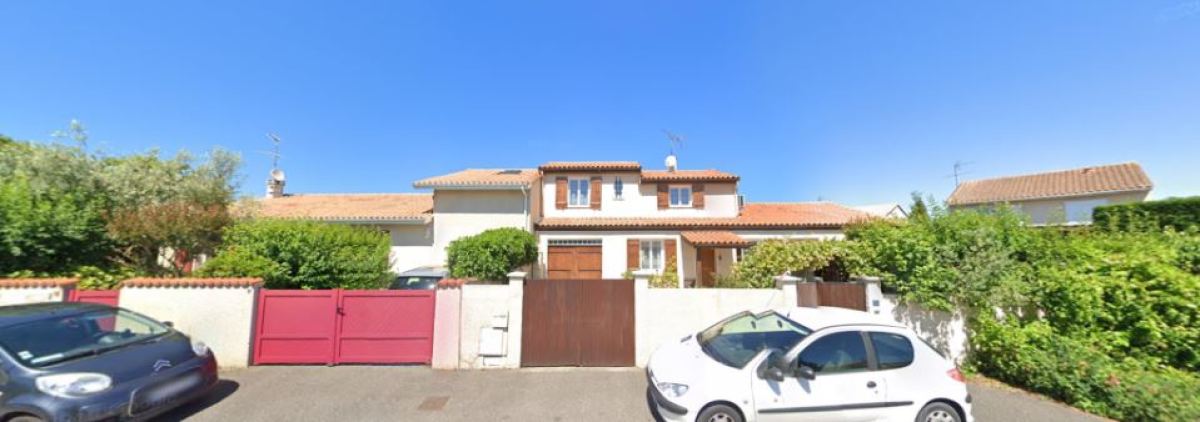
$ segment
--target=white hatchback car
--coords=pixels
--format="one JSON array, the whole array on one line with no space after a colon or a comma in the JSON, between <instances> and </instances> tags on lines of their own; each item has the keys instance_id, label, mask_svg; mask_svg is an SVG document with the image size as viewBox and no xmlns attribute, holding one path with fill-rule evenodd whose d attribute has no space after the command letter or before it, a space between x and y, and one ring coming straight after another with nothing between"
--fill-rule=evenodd
<instances>
[{"instance_id":1,"label":"white hatchback car","mask_svg":"<svg viewBox=\"0 0 1200 422\"><path fill-rule=\"evenodd\" d=\"M757 313L741 312L699 332L658 348L647 365L648 401L656 419L670 421L724 422L801 420L810 421L877 421L972 422L970 397L959 370L908 328L865 312L829 307L800 307Z\"/></svg>"}]
</instances>

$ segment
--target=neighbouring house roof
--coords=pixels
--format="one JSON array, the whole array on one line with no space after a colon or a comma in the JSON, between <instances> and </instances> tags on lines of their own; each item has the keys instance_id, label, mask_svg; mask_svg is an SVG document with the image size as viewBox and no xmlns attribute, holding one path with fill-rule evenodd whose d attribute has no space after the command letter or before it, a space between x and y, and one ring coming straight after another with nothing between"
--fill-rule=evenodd
<instances>
[{"instance_id":1,"label":"neighbouring house roof","mask_svg":"<svg viewBox=\"0 0 1200 422\"><path fill-rule=\"evenodd\" d=\"M625 229L640 230L719 229L832 229L841 228L854 222L873 218L870 215L838 204L823 202L811 202L807 203L747 203L738 217L727 217L639 218L619 217L543 218L537 225L537 230L620 230Z\"/></svg>"},{"instance_id":2,"label":"neighbouring house roof","mask_svg":"<svg viewBox=\"0 0 1200 422\"><path fill-rule=\"evenodd\" d=\"M906 218L909 214L902 205L895 203L886 203L884 204L877 204L858 206L852 207L855 209L875 216L887 218Z\"/></svg>"},{"instance_id":3,"label":"neighbouring house roof","mask_svg":"<svg viewBox=\"0 0 1200 422\"><path fill-rule=\"evenodd\" d=\"M582 171L637 171L641 170L640 163L633 161L556 161L544 163L538 167L543 172L559 172Z\"/></svg>"},{"instance_id":4,"label":"neighbouring house roof","mask_svg":"<svg viewBox=\"0 0 1200 422\"><path fill-rule=\"evenodd\" d=\"M252 212L256 217L351 222L426 222L432 211L433 203L432 194L422 193L406 193L402 194L302 194L256 200L256 207Z\"/></svg>"},{"instance_id":5,"label":"neighbouring house roof","mask_svg":"<svg viewBox=\"0 0 1200 422\"><path fill-rule=\"evenodd\" d=\"M683 239L696 246L709 247L748 247L753 245L753 242L745 239L730 231L685 231L681 233Z\"/></svg>"},{"instance_id":6,"label":"neighbouring house roof","mask_svg":"<svg viewBox=\"0 0 1200 422\"><path fill-rule=\"evenodd\" d=\"M1096 194L1141 191L1148 191L1152 189L1152 183L1139 164L1131 162L1119 164L1097 166L1034 174L968 181L959 185L946 201L950 205L965 205L1062 197L1084 196Z\"/></svg>"},{"instance_id":7,"label":"neighbouring house roof","mask_svg":"<svg viewBox=\"0 0 1200 422\"><path fill-rule=\"evenodd\" d=\"M641 180L644 182L735 182L739 180L738 176L733 174L716 170L708 169L706 170L677 170L673 171L663 170L646 170L641 172Z\"/></svg>"},{"instance_id":8,"label":"neighbouring house roof","mask_svg":"<svg viewBox=\"0 0 1200 422\"><path fill-rule=\"evenodd\" d=\"M134 278L126 280L121 283L121 287L244 287L261 286L264 281L260 278L249 277L241 278Z\"/></svg>"},{"instance_id":9,"label":"neighbouring house roof","mask_svg":"<svg viewBox=\"0 0 1200 422\"><path fill-rule=\"evenodd\" d=\"M73 278L0 278L0 288L30 288L53 287L69 287L75 285L79 279Z\"/></svg>"},{"instance_id":10,"label":"neighbouring house roof","mask_svg":"<svg viewBox=\"0 0 1200 422\"><path fill-rule=\"evenodd\" d=\"M458 172L427 178L414 182L413 186L419 188L516 188L532 186L541 176L536 169L467 169Z\"/></svg>"}]
</instances>

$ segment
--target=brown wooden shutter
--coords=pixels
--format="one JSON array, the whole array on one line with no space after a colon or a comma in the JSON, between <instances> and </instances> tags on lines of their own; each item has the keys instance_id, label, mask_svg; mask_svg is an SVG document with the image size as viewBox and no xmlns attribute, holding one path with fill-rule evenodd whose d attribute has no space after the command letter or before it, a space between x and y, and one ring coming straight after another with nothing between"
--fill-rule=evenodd
<instances>
[{"instance_id":1,"label":"brown wooden shutter","mask_svg":"<svg viewBox=\"0 0 1200 422\"><path fill-rule=\"evenodd\" d=\"M658 209L667 209L669 206L669 188L667 184L663 183L659 183L657 186L657 201Z\"/></svg>"},{"instance_id":2,"label":"brown wooden shutter","mask_svg":"<svg viewBox=\"0 0 1200 422\"><path fill-rule=\"evenodd\" d=\"M630 271L638 270L640 267L640 241L637 239L627 239L627 266Z\"/></svg>"},{"instance_id":3,"label":"brown wooden shutter","mask_svg":"<svg viewBox=\"0 0 1200 422\"><path fill-rule=\"evenodd\" d=\"M692 207L701 209L705 208L705 185L701 183L696 183L692 185Z\"/></svg>"},{"instance_id":4,"label":"brown wooden shutter","mask_svg":"<svg viewBox=\"0 0 1200 422\"><path fill-rule=\"evenodd\" d=\"M676 263L676 239L668 239L664 241L664 269L669 268L675 266L678 272L678 267Z\"/></svg>"},{"instance_id":5,"label":"brown wooden shutter","mask_svg":"<svg viewBox=\"0 0 1200 422\"><path fill-rule=\"evenodd\" d=\"M601 183L602 179L601 176L593 176L590 180L590 187L589 191L590 195L590 208L596 210L601 209L602 189Z\"/></svg>"},{"instance_id":6,"label":"brown wooden shutter","mask_svg":"<svg viewBox=\"0 0 1200 422\"><path fill-rule=\"evenodd\" d=\"M555 205L556 209L566 209L568 201L568 179L565 177L557 177L555 182L556 186L555 192Z\"/></svg>"}]
</instances>

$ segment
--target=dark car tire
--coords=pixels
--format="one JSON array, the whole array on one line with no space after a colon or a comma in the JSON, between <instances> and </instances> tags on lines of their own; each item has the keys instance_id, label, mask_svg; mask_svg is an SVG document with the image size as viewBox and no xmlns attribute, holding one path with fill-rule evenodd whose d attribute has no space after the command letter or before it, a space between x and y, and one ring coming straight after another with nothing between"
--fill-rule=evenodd
<instances>
[{"instance_id":1,"label":"dark car tire","mask_svg":"<svg viewBox=\"0 0 1200 422\"><path fill-rule=\"evenodd\" d=\"M954 407L942 402L934 402L925 406L918 415L916 422L962 422L962 417Z\"/></svg>"},{"instance_id":2,"label":"dark car tire","mask_svg":"<svg viewBox=\"0 0 1200 422\"><path fill-rule=\"evenodd\" d=\"M42 419L35 416L27 415L21 415L11 418L7 419L6 422L44 422Z\"/></svg>"},{"instance_id":3,"label":"dark car tire","mask_svg":"<svg viewBox=\"0 0 1200 422\"><path fill-rule=\"evenodd\" d=\"M735 408L722 404L715 404L705 408L699 414L697 418L697 422L744 422L741 415Z\"/></svg>"}]
</instances>

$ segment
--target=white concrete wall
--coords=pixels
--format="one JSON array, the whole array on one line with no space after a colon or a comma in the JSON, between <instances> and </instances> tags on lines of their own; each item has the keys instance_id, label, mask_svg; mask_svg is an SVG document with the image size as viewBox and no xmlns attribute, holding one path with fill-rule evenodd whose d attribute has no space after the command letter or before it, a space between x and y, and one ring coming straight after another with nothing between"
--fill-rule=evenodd
<instances>
[{"instance_id":1,"label":"white concrete wall","mask_svg":"<svg viewBox=\"0 0 1200 422\"><path fill-rule=\"evenodd\" d=\"M495 368L516 368L520 366L520 355L521 339L520 332L522 320L523 283L505 285L492 285L468 284L461 287L461 299L459 368L468 369ZM501 357L488 357L480 356L481 330L495 328L503 328L506 354ZM497 317L506 318L506 327L497 327Z\"/></svg>"},{"instance_id":2,"label":"white concrete wall","mask_svg":"<svg viewBox=\"0 0 1200 422\"><path fill-rule=\"evenodd\" d=\"M391 258L393 271L398 273L421 266L439 266L444 264L434 259L433 250L433 225L421 224L419 225L393 225L384 227L390 232L391 240Z\"/></svg>"},{"instance_id":3,"label":"white concrete wall","mask_svg":"<svg viewBox=\"0 0 1200 422\"><path fill-rule=\"evenodd\" d=\"M202 341L210 347L222 367L245 367L250 363L252 338L257 292L257 287L126 287L121 290L120 306L146 315L160 321L171 321L175 328L196 340Z\"/></svg>"},{"instance_id":4,"label":"white concrete wall","mask_svg":"<svg viewBox=\"0 0 1200 422\"><path fill-rule=\"evenodd\" d=\"M622 173L552 173L544 175L542 179L541 194L543 215L547 217L736 217L739 211L737 201L737 183L727 182L715 183L705 182L705 207L701 209L693 208L671 208L660 210L657 205L657 182L641 184L639 172L624 172ZM595 210L585 207L570 207L563 209L556 209L556 178L561 177L588 179L597 175L601 176L601 210ZM623 195L621 201L615 198L614 183L619 176L623 183ZM689 185L692 183L678 183L682 185Z\"/></svg>"},{"instance_id":5,"label":"white concrete wall","mask_svg":"<svg viewBox=\"0 0 1200 422\"><path fill-rule=\"evenodd\" d=\"M683 272L687 264L684 260L683 254L685 250L679 232L663 231L617 232L583 231L554 231L552 232L540 232L538 236L539 248L538 265L535 274L540 277L544 277L547 262L548 248L551 240L600 240L602 251L602 278L609 279L621 278L628 269L627 262L627 240L631 238L651 240L656 239L674 239L676 243L676 269Z\"/></svg>"},{"instance_id":6,"label":"white concrete wall","mask_svg":"<svg viewBox=\"0 0 1200 422\"><path fill-rule=\"evenodd\" d=\"M1013 209L1027 215L1031 224L1039 225L1068 223L1073 224L1085 224L1091 222L1090 214L1084 221L1068 221L1065 204L1071 201L1087 201L1103 199L1108 205L1144 201L1148 195L1148 192L1123 193L1107 194L1025 201L1014 201L1010 203ZM965 210L987 208L994 206L994 204L962 206L952 208Z\"/></svg>"},{"instance_id":7,"label":"white concrete wall","mask_svg":"<svg viewBox=\"0 0 1200 422\"><path fill-rule=\"evenodd\" d=\"M30 287L0 288L0 306L7 305L14 305L30 303L51 302L61 302L66 300L66 292L63 288L55 286L56 287Z\"/></svg>"},{"instance_id":8,"label":"white concrete wall","mask_svg":"<svg viewBox=\"0 0 1200 422\"><path fill-rule=\"evenodd\" d=\"M636 364L641 367L645 366L650 356L660 345L678 341L684 336L695 333L735 313L746 310L757 311L792 306L786 303L785 295L782 289L678 289L644 288L636 283Z\"/></svg>"},{"instance_id":9,"label":"white concrete wall","mask_svg":"<svg viewBox=\"0 0 1200 422\"><path fill-rule=\"evenodd\" d=\"M887 294L878 294L878 288L868 289L869 311L880 315L888 316L912 329L921 337L947 357L961 364L967 355L969 340L965 316L960 312L949 312L926 309L915 303L901 303L897 295Z\"/></svg>"},{"instance_id":10,"label":"white concrete wall","mask_svg":"<svg viewBox=\"0 0 1200 422\"><path fill-rule=\"evenodd\" d=\"M461 237L473 235L489 229L503 227L512 227L531 230L532 225L529 213L532 209L526 198L527 194L517 190L435 190L434 197L433 230L433 242L429 261L436 265L445 265L446 249L450 242Z\"/></svg>"},{"instance_id":11,"label":"white concrete wall","mask_svg":"<svg viewBox=\"0 0 1200 422\"><path fill-rule=\"evenodd\" d=\"M462 290L458 287L440 287L436 290L433 343L431 362L431 366L436 369L455 369L459 366L461 349L460 340L462 323L461 318Z\"/></svg>"}]
</instances>

